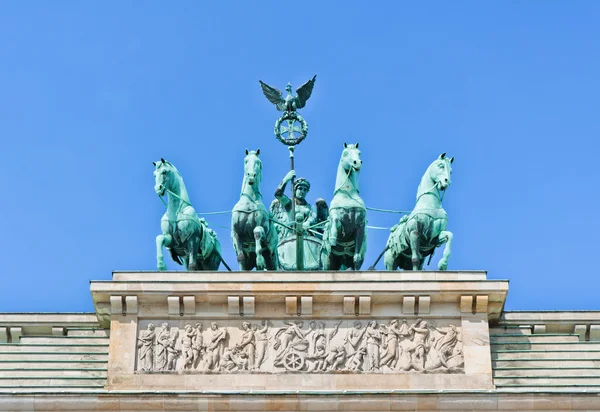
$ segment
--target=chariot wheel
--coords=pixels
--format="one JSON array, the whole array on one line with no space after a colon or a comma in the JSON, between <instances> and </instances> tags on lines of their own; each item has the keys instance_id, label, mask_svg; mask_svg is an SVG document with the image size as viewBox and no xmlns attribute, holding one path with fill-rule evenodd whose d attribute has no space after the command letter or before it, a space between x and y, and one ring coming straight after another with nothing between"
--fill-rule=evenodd
<instances>
[{"instance_id":1,"label":"chariot wheel","mask_svg":"<svg viewBox=\"0 0 600 412\"><path fill-rule=\"evenodd\" d=\"M283 362L286 369L290 371L299 371L304 365L305 361L304 357L300 356L297 352L291 352L284 356Z\"/></svg>"}]
</instances>

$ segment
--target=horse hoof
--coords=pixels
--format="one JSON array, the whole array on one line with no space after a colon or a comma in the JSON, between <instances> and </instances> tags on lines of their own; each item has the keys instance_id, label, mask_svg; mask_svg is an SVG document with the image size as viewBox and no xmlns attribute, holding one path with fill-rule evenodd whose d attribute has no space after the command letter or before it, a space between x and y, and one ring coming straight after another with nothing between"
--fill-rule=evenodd
<instances>
[{"instance_id":1,"label":"horse hoof","mask_svg":"<svg viewBox=\"0 0 600 412\"><path fill-rule=\"evenodd\" d=\"M330 238L328 243L329 243L330 246L336 246L337 244L337 239L333 238Z\"/></svg>"},{"instance_id":2,"label":"horse hoof","mask_svg":"<svg viewBox=\"0 0 600 412\"><path fill-rule=\"evenodd\" d=\"M438 264L438 270L443 271L447 270L448 264L447 262L440 261Z\"/></svg>"},{"instance_id":3,"label":"horse hoof","mask_svg":"<svg viewBox=\"0 0 600 412\"><path fill-rule=\"evenodd\" d=\"M159 263L157 266L158 271L166 271L167 269L167 268L166 264L162 263Z\"/></svg>"},{"instance_id":4,"label":"horse hoof","mask_svg":"<svg viewBox=\"0 0 600 412\"><path fill-rule=\"evenodd\" d=\"M245 257L243 253L240 253L239 255L238 253L237 260L240 264L241 263L245 261Z\"/></svg>"}]
</instances>

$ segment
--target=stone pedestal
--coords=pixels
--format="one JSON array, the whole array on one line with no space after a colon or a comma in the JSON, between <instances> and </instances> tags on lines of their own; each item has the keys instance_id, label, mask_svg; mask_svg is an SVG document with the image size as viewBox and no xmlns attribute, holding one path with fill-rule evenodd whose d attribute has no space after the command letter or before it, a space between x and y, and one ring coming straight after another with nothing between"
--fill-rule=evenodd
<instances>
[{"instance_id":1,"label":"stone pedestal","mask_svg":"<svg viewBox=\"0 0 600 412\"><path fill-rule=\"evenodd\" d=\"M91 287L94 303L101 322L110 327L110 342L107 390L123 390L290 391L317 391L464 390L487 390L493 388L488 322L499 319L508 289L508 281L488 281L484 272L249 272L245 273L115 272L112 281L93 281Z\"/></svg>"}]
</instances>

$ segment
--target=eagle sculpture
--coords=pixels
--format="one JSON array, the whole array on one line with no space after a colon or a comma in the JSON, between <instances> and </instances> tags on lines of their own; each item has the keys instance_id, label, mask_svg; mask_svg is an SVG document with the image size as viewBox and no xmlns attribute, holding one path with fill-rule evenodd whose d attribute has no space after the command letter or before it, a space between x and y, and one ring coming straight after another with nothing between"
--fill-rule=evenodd
<instances>
[{"instance_id":1,"label":"eagle sculpture","mask_svg":"<svg viewBox=\"0 0 600 412\"><path fill-rule=\"evenodd\" d=\"M293 97L291 83L287 83L286 90L288 94L284 99L281 91L259 80L263 92L267 99L276 106L278 111L287 112L294 112L298 109L303 108L310 97L313 89L316 78L316 74L314 77L303 84L296 91L297 95Z\"/></svg>"}]
</instances>

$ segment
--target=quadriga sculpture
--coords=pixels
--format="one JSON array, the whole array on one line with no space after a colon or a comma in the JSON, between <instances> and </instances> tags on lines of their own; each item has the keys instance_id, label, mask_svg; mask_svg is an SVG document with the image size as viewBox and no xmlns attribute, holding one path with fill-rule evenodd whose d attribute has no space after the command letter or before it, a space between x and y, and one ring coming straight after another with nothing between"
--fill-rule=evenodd
<instances>
[{"instance_id":1,"label":"quadriga sculpture","mask_svg":"<svg viewBox=\"0 0 600 412\"><path fill-rule=\"evenodd\" d=\"M259 270L277 270L277 234L270 219L270 215L263 203L260 187L262 178L262 162L259 158L260 149L253 151L246 150L244 162L244 175L240 198L232 210L231 233L232 239L240 270L251 270L255 267Z\"/></svg>"},{"instance_id":2,"label":"quadriga sculpture","mask_svg":"<svg viewBox=\"0 0 600 412\"><path fill-rule=\"evenodd\" d=\"M323 235L322 264L324 270L338 270L347 268L359 270L363 263L366 250L366 208L363 200L359 195L359 176L362 164L358 144L344 144L344 149L338 166L333 201L332 199L329 210L329 220L325 227Z\"/></svg>"},{"instance_id":3,"label":"quadriga sculpture","mask_svg":"<svg viewBox=\"0 0 600 412\"><path fill-rule=\"evenodd\" d=\"M167 269L163 256L162 247L165 246L169 251L173 260L179 264L183 264L187 270L217 270L221 261L221 247L215 232L208 228L204 219L199 219L195 210L192 206L183 179L175 166L161 158L159 162L154 162L155 191L162 198L166 193L168 197L167 210L161 220L161 226L162 234L157 236L156 240L157 252L157 269L163 271Z\"/></svg>"},{"instance_id":4,"label":"quadriga sculpture","mask_svg":"<svg viewBox=\"0 0 600 412\"><path fill-rule=\"evenodd\" d=\"M443 195L451 183L452 165L454 158L447 158L444 152L429 166L422 178L417 191L416 205L410 215L402 217L399 223L392 228L386 247L384 262L387 270L394 270L398 268L406 270L422 270L424 261L427 256L432 256L436 248L446 243L442 258L438 264L438 270L447 270L448 260L451 253L452 233L446 230L447 222L447 214L442 205Z\"/></svg>"}]
</instances>

